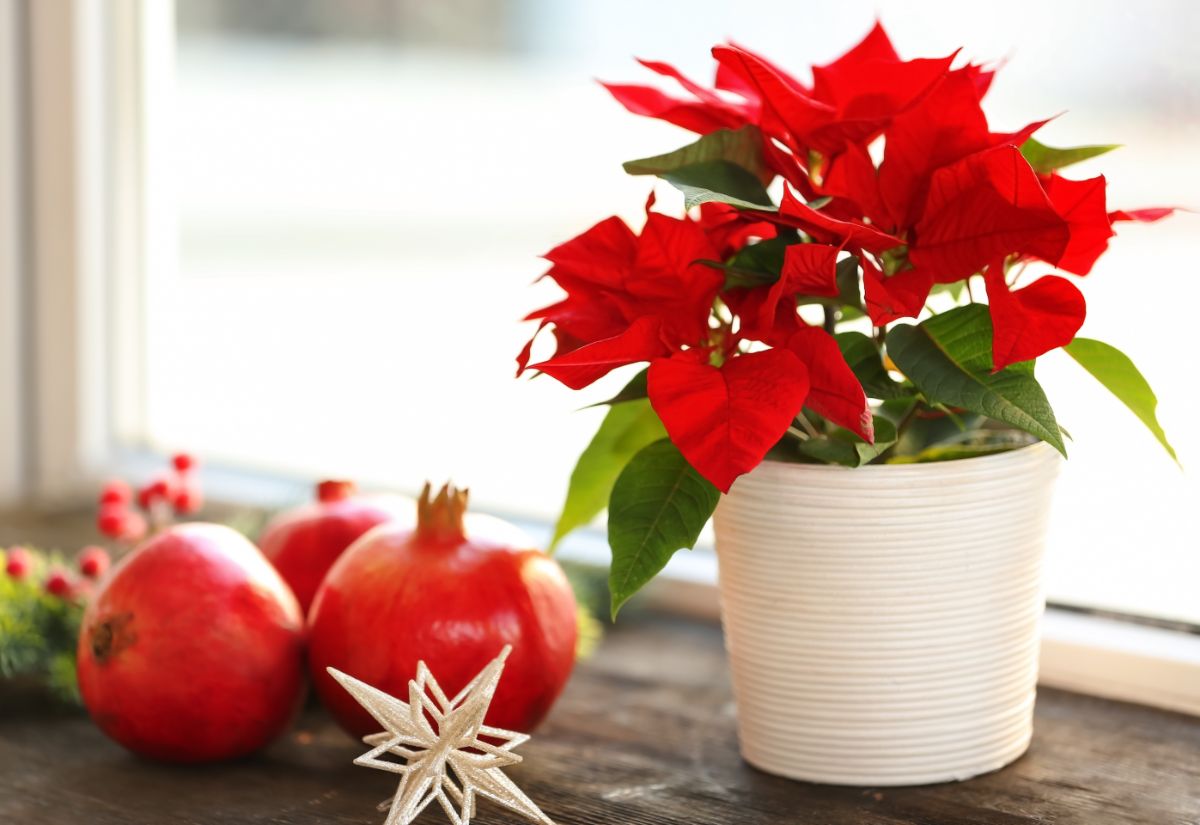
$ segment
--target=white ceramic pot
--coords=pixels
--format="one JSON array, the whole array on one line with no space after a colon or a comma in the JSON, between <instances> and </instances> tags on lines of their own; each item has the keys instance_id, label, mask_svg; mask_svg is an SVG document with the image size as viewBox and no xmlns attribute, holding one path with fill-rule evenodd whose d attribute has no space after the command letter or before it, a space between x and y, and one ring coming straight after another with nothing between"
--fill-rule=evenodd
<instances>
[{"instance_id":1,"label":"white ceramic pot","mask_svg":"<svg viewBox=\"0 0 1200 825\"><path fill-rule=\"evenodd\" d=\"M1040 443L1002 454L940 463L870 466L858 469L768 461L736 482L716 510L715 525L725 639L732 668L742 754L750 764L774 774L816 782L855 785L911 785L963 779L1000 768L1020 756L1030 744L1043 599L1041 576L1044 536L1060 457L1050 446Z\"/></svg>"}]
</instances>

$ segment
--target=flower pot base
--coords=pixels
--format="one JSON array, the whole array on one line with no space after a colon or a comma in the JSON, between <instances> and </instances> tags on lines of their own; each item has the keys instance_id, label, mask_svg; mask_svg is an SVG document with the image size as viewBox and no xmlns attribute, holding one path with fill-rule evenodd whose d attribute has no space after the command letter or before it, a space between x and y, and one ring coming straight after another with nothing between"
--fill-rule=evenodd
<instances>
[{"instance_id":1,"label":"flower pot base","mask_svg":"<svg viewBox=\"0 0 1200 825\"><path fill-rule=\"evenodd\" d=\"M871 768L832 770L817 763L801 765L794 758L773 753L749 750L743 745L740 750L743 759L754 768L769 774L789 779L819 784L859 787L906 787L964 781L999 770L1014 762L1026 753L1031 742L1030 731L1026 730L1025 735L972 761L962 760L951 769L945 766L934 768L917 764L906 766L898 762L886 771Z\"/></svg>"},{"instance_id":2,"label":"flower pot base","mask_svg":"<svg viewBox=\"0 0 1200 825\"><path fill-rule=\"evenodd\" d=\"M857 786L905 786L961 780L999 769L1024 753L1030 743L1037 670L1043 536L1059 457L1049 446L1039 444L1002 454L935 464L846 468L766 462L739 480L718 507L715 521L725 635L738 711L738 735L744 760L767 773L811 782Z\"/></svg>"}]
</instances>

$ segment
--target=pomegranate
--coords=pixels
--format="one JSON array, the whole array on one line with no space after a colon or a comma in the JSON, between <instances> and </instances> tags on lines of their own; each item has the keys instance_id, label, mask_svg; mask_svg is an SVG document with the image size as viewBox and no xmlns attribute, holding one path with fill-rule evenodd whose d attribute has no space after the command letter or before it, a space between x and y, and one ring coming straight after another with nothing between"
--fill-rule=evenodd
<instances>
[{"instance_id":1,"label":"pomegranate","mask_svg":"<svg viewBox=\"0 0 1200 825\"><path fill-rule=\"evenodd\" d=\"M120 561L102 582L84 613L78 649L79 685L86 708L104 733L136 753L167 761L200 762L239 757L261 748L285 729L299 705L303 690L303 616L287 585L256 548L239 533L222 525L193 523L168 527Z\"/></svg>"},{"instance_id":2,"label":"pomegranate","mask_svg":"<svg viewBox=\"0 0 1200 825\"><path fill-rule=\"evenodd\" d=\"M357 539L372 527L397 518L401 510L397 500L357 496L353 482L328 480L318 484L316 490L317 501L281 513L268 524L259 540L262 551L292 588L302 608L306 612L327 572L340 555Z\"/></svg>"},{"instance_id":3,"label":"pomegranate","mask_svg":"<svg viewBox=\"0 0 1200 825\"><path fill-rule=\"evenodd\" d=\"M392 524L376 528L352 545L333 566L317 594L309 616L309 661L314 684L326 707L349 733L358 737L378 730L378 724L325 670L331 666L395 696L408 697L408 681L415 677L418 661L425 661L449 697L455 695L508 643L513 647L486 719L488 725L528 732L544 717L564 686L574 664L577 612L573 593L559 565L536 548L516 528L495 518L466 513L467 491L445 486L432 501L427 484L418 503L415 528Z\"/></svg>"}]
</instances>

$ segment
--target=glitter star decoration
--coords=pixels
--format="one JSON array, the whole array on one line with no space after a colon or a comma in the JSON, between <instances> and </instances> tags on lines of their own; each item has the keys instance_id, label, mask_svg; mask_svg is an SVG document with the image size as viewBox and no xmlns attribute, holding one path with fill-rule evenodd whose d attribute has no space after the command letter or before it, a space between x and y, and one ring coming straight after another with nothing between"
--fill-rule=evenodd
<instances>
[{"instance_id":1,"label":"glitter star decoration","mask_svg":"<svg viewBox=\"0 0 1200 825\"><path fill-rule=\"evenodd\" d=\"M555 825L500 769L523 761L513 750L528 740L530 736L485 725L483 721L498 684L511 646L507 646L456 696L449 700L424 662L419 662L417 677L409 682L409 702L404 702L335 669L327 670L386 730L363 738L373 749L354 760L354 764L400 774L402 778L395 796L378 806L389 811L384 825L408 825L436 799L454 825L468 825L474 816L476 796L484 796L533 821L547 825ZM405 764L381 758L386 754L406 759Z\"/></svg>"}]
</instances>

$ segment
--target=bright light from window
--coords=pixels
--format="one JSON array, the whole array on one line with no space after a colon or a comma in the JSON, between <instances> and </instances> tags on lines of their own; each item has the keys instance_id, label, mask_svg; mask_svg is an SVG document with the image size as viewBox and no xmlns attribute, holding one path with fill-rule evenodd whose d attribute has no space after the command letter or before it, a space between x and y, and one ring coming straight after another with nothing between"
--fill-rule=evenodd
<instances>
[{"instance_id":1,"label":"bright light from window","mask_svg":"<svg viewBox=\"0 0 1200 825\"><path fill-rule=\"evenodd\" d=\"M1180 0L1147 15L1119 2L968 4L953 2L746 3L516 0L356 4L180 0L176 125L180 235L178 272L151 272L148 294L147 417L150 440L250 466L312 475L338 473L414 491L425 478L468 484L481 506L542 519L554 516L575 458L599 422L600 411L573 412L585 399L546 379L513 381L513 357L531 331L516 320L553 293L528 284L545 269L536 255L615 211L636 220L649 182L621 174L620 161L668 150L691 140L683 131L627 114L590 80L642 78L631 55L664 58L696 73L706 72L708 45L728 36L763 50L787 66L834 56L870 26L877 6L904 54L938 54L963 45L974 59L1012 57L989 97L992 120L1001 128L1072 109L1042 133L1054 145L1119 142L1129 147L1077 171L1105 170L1118 206L1192 205L1200 188L1200 64L1179 17L1198 14L1193 4ZM1175 470L1133 418L1070 362L1049 358L1041 374L1062 421L1075 438L1060 490L1049 561L1050 596L1059 600L1200 621L1200 554L1191 518L1200 502L1197 478ZM1200 445L1184 410L1193 399L1194 339L1189 309L1200 303L1196 218L1186 215L1154 227L1128 227L1083 286L1092 309L1086 333L1126 349L1160 391L1162 418L1186 466L1200 464ZM597 401L622 380L618 377L593 392Z\"/></svg>"}]
</instances>

